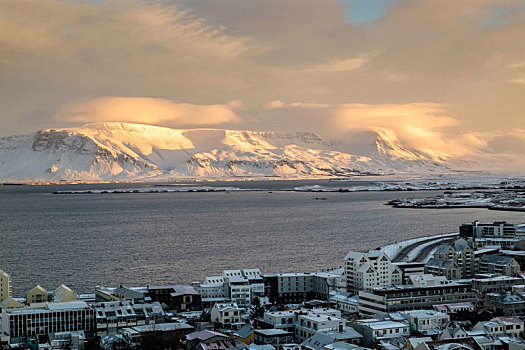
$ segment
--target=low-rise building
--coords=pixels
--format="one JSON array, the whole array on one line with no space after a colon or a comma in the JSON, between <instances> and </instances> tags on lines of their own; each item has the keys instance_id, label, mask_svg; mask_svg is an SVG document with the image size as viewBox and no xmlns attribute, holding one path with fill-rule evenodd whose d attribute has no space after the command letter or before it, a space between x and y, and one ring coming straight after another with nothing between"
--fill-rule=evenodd
<instances>
[{"instance_id":1,"label":"low-rise building","mask_svg":"<svg viewBox=\"0 0 525 350\"><path fill-rule=\"evenodd\" d=\"M338 270L307 273L292 273L266 274L263 276L266 294L269 298L270 302L278 304L297 304L316 299L328 301L331 291L336 290L342 275L343 269Z\"/></svg>"},{"instance_id":2,"label":"low-rise building","mask_svg":"<svg viewBox=\"0 0 525 350\"><path fill-rule=\"evenodd\" d=\"M358 301L358 296L348 292L338 291L332 291L330 295L330 303L335 309L339 310L344 313L349 314L354 314L358 313L359 302Z\"/></svg>"},{"instance_id":3,"label":"low-rise building","mask_svg":"<svg viewBox=\"0 0 525 350\"><path fill-rule=\"evenodd\" d=\"M39 337L51 333L71 331L84 331L87 335L93 333L95 328L95 320L94 309L88 306L85 302L79 301L74 302L54 303L47 303L42 306L17 309L2 309L0 323L2 331L8 334L11 342L16 342L23 341L28 337Z\"/></svg>"},{"instance_id":4,"label":"low-rise building","mask_svg":"<svg viewBox=\"0 0 525 350\"><path fill-rule=\"evenodd\" d=\"M516 277L505 276L485 275L476 275L480 277L472 280L472 289L477 292L483 294L491 292L504 292L512 289L513 286L519 285L523 284L523 279Z\"/></svg>"},{"instance_id":5,"label":"low-rise building","mask_svg":"<svg viewBox=\"0 0 525 350\"><path fill-rule=\"evenodd\" d=\"M193 327L184 323L161 323L163 324L146 325L122 328L119 332L127 341L130 346L135 349L178 349L182 347L182 341L193 331Z\"/></svg>"},{"instance_id":6,"label":"low-rise building","mask_svg":"<svg viewBox=\"0 0 525 350\"><path fill-rule=\"evenodd\" d=\"M363 335L363 345L367 347L375 347L380 341L395 338L406 337L410 335L409 327L407 323L392 321L364 320L349 324L358 332Z\"/></svg>"},{"instance_id":7,"label":"low-rise building","mask_svg":"<svg viewBox=\"0 0 525 350\"><path fill-rule=\"evenodd\" d=\"M471 284L463 284L451 282L436 285L424 286L401 286L376 288L371 291L361 291L359 294L359 313L363 315L372 315L378 313L387 313L408 310L431 309L433 305L446 304L461 302L470 302L475 303L477 299L476 295L472 290Z\"/></svg>"},{"instance_id":8,"label":"low-rise building","mask_svg":"<svg viewBox=\"0 0 525 350\"><path fill-rule=\"evenodd\" d=\"M479 262L478 273L488 273L509 276L513 276L520 271L520 266L516 260L512 257L499 254L491 254L482 256Z\"/></svg>"},{"instance_id":9,"label":"low-rise building","mask_svg":"<svg viewBox=\"0 0 525 350\"><path fill-rule=\"evenodd\" d=\"M222 333L214 331L208 330L200 330L202 331L197 331L186 335L186 338L184 342L187 350L195 350L201 343L206 342L210 343L217 341L226 340L230 337Z\"/></svg>"},{"instance_id":10,"label":"low-rise building","mask_svg":"<svg viewBox=\"0 0 525 350\"><path fill-rule=\"evenodd\" d=\"M96 326L96 334L100 337L111 334L115 334L122 328L156 324L165 321L165 313L159 302L140 304L134 304L128 301L115 301L111 302L107 302L95 303L90 306L95 310Z\"/></svg>"},{"instance_id":11,"label":"low-rise building","mask_svg":"<svg viewBox=\"0 0 525 350\"><path fill-rule=\"evenodd\" d=\"M436 258L431 258L425 265L424 270L425 274L430 274L438 276L443 276L450 280L456 280L461 278L461 271L459 267L454 260L448 260Z\"/></svg>"},{"instance_id":12,"label":"low-rise building","mask_svg":"<svg viewBox=\"0 0 525 350\"><path fill-rule=\"evenodd\" d=\"M490 311L497 315L501 315L510 316L519 315L525 313L525 300L518 296L506 293L485 293L483 301L483 308L488 311Z\"/></svg>"},{"instance_id":13,"label":"low-rise building","mask_svg":"<svg viewBox=\"0 0 525 350\"><path fill-rule=\"evenodd\" d=\"M286 310L288 311L283 311L265 312L263 318L265 323L270 325L276 329L280 329L288 331L293 332L295 327L296 313L290 310Z\"/></svg>"},{"instance_id":14,"label":"low-rise building","mask_svg":"<svg viewBox=\"0 0 525 350\"><path fill-rule=\"evenodd\" d=\"M211 303L229 300L236 303L239 307L243 308L251 305L252 300L256 297L262 297L265 293L265 286L264 281L259 269L244 269L240 270L224 270L221 276L214 276L206 277L204 283L196 287L202 295L204 303Z\"/></svg>"},{"instance_id":15,"label":"low-rise building","mask_svg":"<svg viewBox=\"0 0 525 350\"><path fill-rule=\"evenodd\" d=\"M318 312L318 308L311 311L298 313L295 328L295 337L296 341L301 342L309 338L319 331L330 331L342 329L345 324L344 320L331 314L328 312Z\"/></svg>"},{"instance_id":16,"label":"low-rise building","mask_svg":"<svg viewBox=\"0 0 525 350\"><path fill-rule=\"evenodd\" d=\"M411 282L411 276L416 275L421 275L425 273L425 263L423 262L395 262L392 264L396 266L401 270L402 276L402 284L410 284Z\"/></svg>"},{"instance_id":17,"label":"low-rise building","mask_svg":"<svg viewBox=\"0 0 525 350\"><path fill-rule=\"evenodd\" d=\"M504 328L505 334L510 336L519 337L523 337L524 331L524 322L520 319L514 316L510 316L508 317L497 317L490 320L500 323Z\"/></svg>"},{"instance_id":18,"label":"low-rise building","mask_svg":"<svg viewBox=\"0 0 525 350\"><path fill-rule=\"evenodd\" d=\"M244 324L241 321L241 310L235 302L229 302L227 303L216 303L213 307L211 311L211 321L219 324L224 328L237 330Z\"/></svg>"},{"instance_id":19,"label":"low-rise building","mask_svg":"<svg viewBox=\"0 0 525 350\"><path fill-rule=\"evenodd\" d=\"M475 305L471 302L459 302L461 303L442 304L434 305L432 306L434 310L451 315L458 314L456 313L470 312L474 312L476 309Z\"/></svg>"},{"instance_id":20,"label":"low-rise building","mask_svg":"<svg viewBox=\"0 0 525 350\"><path fill-rule=\"evenodd\" d=\"M34 287L31 290L26 293L26 304L28 305L35 304L44 303L48 301L48 293L42 286L38 285Z\"/></svg>"},{"instance_id":21,"label":"low-rise building","mask_svg":"<svg viewBox=\"0 0 525 350\"><path fill-rule=\"evenodd\" d=\"M170 285L166 286L146 286L147 294L152 301L156 301L168 305L171 309L179 312L201 310L201 297L198 291L193 286L187 285Z\"/></svg>"},{"instance_id":22,"label":"low-rise building","mask_svg":"<svg viewBox=\"0 0 525 350\"><path fill-rule=\"evenodd\" d=\"M412 331L419 331L431 329L439 328L446 324L450 321L450 317L448 314L436 311L437 310L412 310L408 311L402 311L401 313L409 322Z\"/></svg>"},{"instance_id":23,"label":"low-rise building","mask_svg":"<svg viewBox=\"0 0 525 350\"><path fill-rule=\"evenodd\" d=\"M292 332L286 331L282 329L258 329L254 331L254 343L258 345L269 344L277 347L284 344L288 344L293 343L294 334Z\"/></svg>"}]
</instances>

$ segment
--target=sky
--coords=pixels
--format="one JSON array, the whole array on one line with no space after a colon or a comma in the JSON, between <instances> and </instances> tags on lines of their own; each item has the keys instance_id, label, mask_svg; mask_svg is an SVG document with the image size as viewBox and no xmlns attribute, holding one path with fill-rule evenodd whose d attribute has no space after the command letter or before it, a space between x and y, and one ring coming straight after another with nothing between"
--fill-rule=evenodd
<instances>
[{"instance_id":1,"label":"sky","mask_svg":"<svg viewBox=\"0 0 525 350\"><path fill-rule=\"evenodd\" d=\"M241 129L314 131L327 138L343 139L351 130L363 128L388 128L409 143L450 153L489 152L515 153L525 151L525 4L524 0L252 0L182 0L178 1L102 0L79 1L45 0L2 0L0 6L0 136L33 132L42 128L67 127L102 121L124 121L180 128L204 127Z\"/></svg>"}]
</instances>

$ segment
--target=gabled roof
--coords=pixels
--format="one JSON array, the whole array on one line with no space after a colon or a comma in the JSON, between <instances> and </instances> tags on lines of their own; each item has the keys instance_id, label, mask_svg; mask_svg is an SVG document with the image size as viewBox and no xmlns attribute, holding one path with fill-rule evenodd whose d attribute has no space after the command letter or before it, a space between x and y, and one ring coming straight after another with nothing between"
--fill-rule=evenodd
<instances>
[{"instance_id":1,"label":"gabled roof","mask_svg":"<svg viewBox=\"0 0 525 350\"><path fill-rule=\"evenodd\" d=\"M36 292L43 294L47 294L47 291L41 286L39 285L37 285L34 287L26 293L26 295L31 293Z\"/></svg>"},{"instance_id":2,"label":"gabled roof","mask_svg":"<svg viewBox=\"0 0 525 350\"><path fill-rule=\"evenodd\" d=\"M455 266L453 265L455 264L453 260L440 259L436 258L432 258L428 260L428 261L425 265L425 267L434 268L443 270L447 270Z\"/></svg>"},{"instance_id":3,"label":"gabled roof","mask_svg":"<svg viewBox=\"0 0 525 350\"><path fill-rule=\"evenodd\" d=\"M253 334L254 330L251 326L247 325L244 325L238 330L233 334L236 335L242 338L246 338L252 334Z\"/></svg>"},{"instance_id":4,"label":"gabled roof","mask_svg":"<svg viewBox=\"0 0 525 350\"><path fill-rule=\"evenodd\" d=\"M203 331L198 331L191 333L186 336L186 339L191 341L192 340L197 339L203 341L216 337L221 337L226 339L229 337L228 336L222 333L214 331L206 330L201 330Z\"/></svg>"}]
</instances>

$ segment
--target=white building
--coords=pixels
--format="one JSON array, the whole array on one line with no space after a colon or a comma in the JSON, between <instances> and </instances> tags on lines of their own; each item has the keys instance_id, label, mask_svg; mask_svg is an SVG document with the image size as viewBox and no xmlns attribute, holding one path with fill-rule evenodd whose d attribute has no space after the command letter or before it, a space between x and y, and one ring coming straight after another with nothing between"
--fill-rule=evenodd
<instances>
[{"instance_id":1,"label":"white building","mask_svg":"<svg viewBox=\"0 0 525 350\"><path fill-rule=\"evenodd\" d=\"M400 312L409 322L413 330L418 331L439 328L446 324L450 321L450 317L448 314L436 311L437 310L411 310L409 311L404 311Z\"/></svg>"},{"instance_id":2,"label":"white building","mask_svg":"<svg viewBox=\"0 0 525 350\"><path fill-rule=\"evenodd\" d=\"M293 331L296 315L294 311L289 310L285 311L264 312L264 321L269 324L273 326L273 328L278 329L291 330Z\"/></svg>"},{"instance_id":3,"label":"white building","mask_svg":"<svg viewBox=\"0 0 525 350\"><path fill-rule=\"evenodd\" d=\"M338 317L334 316L328 312L324 313L318 313L317 311L322 309L315 309L308 312L298 313L295 328L295 338L297 342L302 342L311 337L317 332L322 331L341 330L345 325L345 321Z\"/></svg>"},{"instance_id":4,"label":"white building","mask_svg":"<svg viewBox=\"0 0 525 350\"><path fill-rule=\"evenodd\" d=\"M244 269L242 270L224 270L221 276L214 276L206 277L205 282L196 288L202 296L202 303L224 301L229 300L238 304L239 307L245 307L251 305L251 301L257 296L260 297L264 295L264 283L259 269Z\"/></svg>"},{"instance_id":5,"label":"white building","mask_svg":"<svg viewBox=\"0 0 525 350\"><path fill-rule=\"evenodd\" d=\"M362 320L361 322L351 323L350 326L363 335L363 345L367 347L373 347L382 340L410 336L409 325L403 322L391 321L381 321L372 319L370 320Z\"/></svg>"},{"instance_id":6,"label":"white building","mask_svg":"<svg viewBox=\"0 0 525 350\"><path fill-rule=\"evenodd\" d=\"M221 324L223 327L237 330L242 326L241 317L241 311L238 305L234 302L230 302L226 303L216 303L213 307L211 311L211 321L217 323Z\"/></svg>"},{"instance_id":7,"label":"white building","mask_svg":"<svg viewBox=\"0 0 525 350\"><path fill-rule=\"evenodd\" d=\"M367 253L363 252L356 252L350 251L345 257L345 271L347 291L356 294L361 290L369 290L376 287L384 287L402 284L402 270L396 265L392 264L390 259L384 252L376 250L372 250Z\"/></svg>"}]
</instances>

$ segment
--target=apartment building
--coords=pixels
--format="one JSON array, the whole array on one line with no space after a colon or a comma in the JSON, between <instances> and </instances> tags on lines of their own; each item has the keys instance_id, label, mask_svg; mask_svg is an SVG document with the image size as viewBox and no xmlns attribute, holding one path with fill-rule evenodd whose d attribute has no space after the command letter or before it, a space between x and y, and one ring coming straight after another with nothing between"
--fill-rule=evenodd
<instances>
[{"instance_id":1,"label":"apartment building","mask_svg":"<svg viewBox=\"0 0 525 350\"><path fill-rule=\"evenodd\" d=\"M422 285L416 286L412 285L375 288L369 291L359 291L359 313L363 315L372 315L378 313L388 313L407 310L431 309L433 305L463 302L470 302L475 303L477 300L476 295L472 290L472 284L462 284L446 281L433 285Z\"/></svg>"},{"instance_id":2,"label":"apartment building","mask_svg":"<svg viewBox=\"0 0 525 350\"><path fill-rule=\"evenodd\" d=\"M9 335L11 343L22 342L28 337L33 336L46 336L50 333L73 331L83 331L87 334L92 334L95 328L95 310L82 301L72 301L74 302L54 303L46 303L44 306L15 309L2 310L0 323L2 331Z\"/></svg>"},{"instance_id":3,"label":"apartment building","mask_svg":"<svg viewBox=\"0 0 525 350\"><path fill-rule=\"evenodd\" d=\"M264 296L265 290L265 285L259 269L244 269L240 270L224 270L222 275L206 277L204 283L195 287L201 294L203 303L208 303L212 304L216 302L225 301L231 301L236 303L241 308L251 305L251 301L256 297Z\"/></svg>"},{"instance_id":4,"label":"apartment building","mask_svg":"<svg viewBox=\"0 0 525 350\"><path fill-rule=\"evenodd\" d=\"M271 274L265 274L263 277L265 285L265 292L271 302L279 304L297 304L314 299L324 300L328 301L330 296L331 291L336 289L340 279L342 278L342 269L339 271L329 271L306 273L293 273Z\"/></svg>"},{"instance_id":5,"label":"apartment building","mask_svg":"<svg viewBox=\"0 0 525 350\"><path fill-rule=\"evenodd\" d=\"M378 250L372 250L367 253L350 251L344 258L345 262L344 269L345 269L346 285L347 291L356 294L360 291L367 290L378 287L384 287L403 284L403 275L401 269L396 265L392 263L390 258L385 253Z\"/></svg>"},{"instance_id":6,"label":"apartment building","mask_svg":"<svg viewBox=\"0 0 525 350\"><path fill-rule=\"evenodd\" d=\"M9 274L0 269L0 303L1 303L6 299L10 297L11 297L12 290L11 281Z\"/></svg>"}]
</instances>

